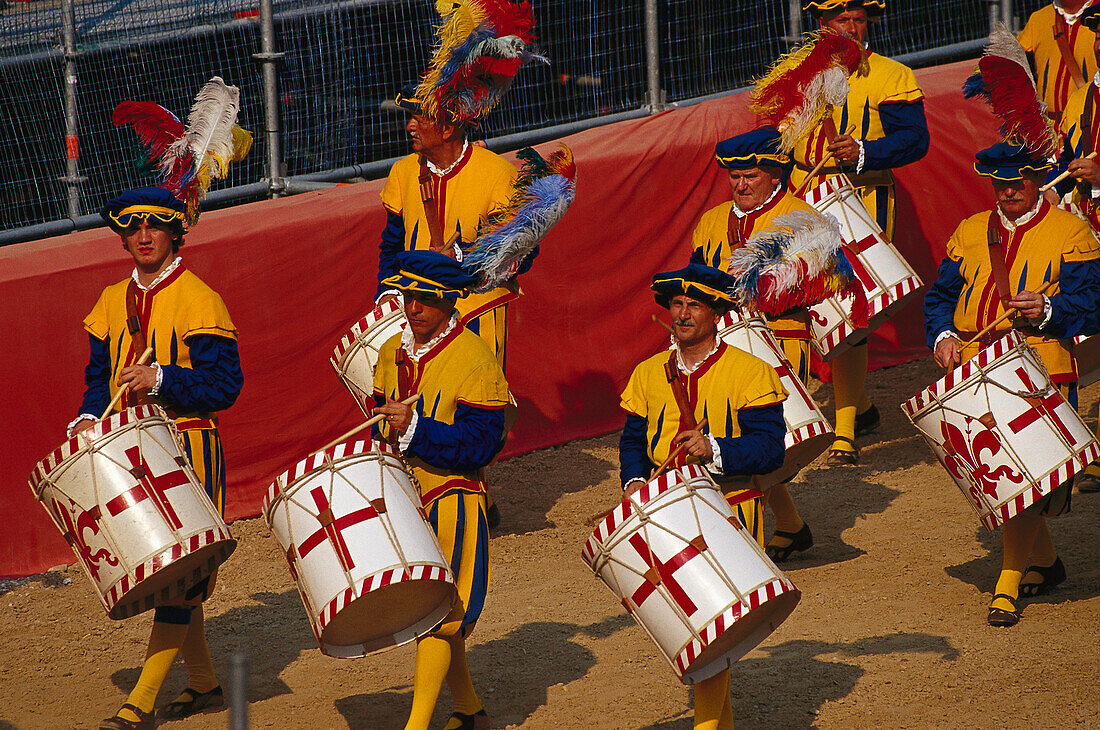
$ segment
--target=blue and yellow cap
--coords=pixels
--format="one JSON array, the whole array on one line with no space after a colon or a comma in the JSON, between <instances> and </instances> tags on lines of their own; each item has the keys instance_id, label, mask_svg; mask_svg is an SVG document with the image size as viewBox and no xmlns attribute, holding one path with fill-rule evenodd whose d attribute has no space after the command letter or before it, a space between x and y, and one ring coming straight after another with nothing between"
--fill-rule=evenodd
<instances>
[{"instance_id":1,"label":"blue and yellow cap","mask_svg":"<svg viewBox=\"0 0 1100 730\"><path fill-rule=\"evenodd\" d=\"M1079 19L1082 25L1083 25L1095 33L1100 25L1100 6L1092 5L1083 10Z\"/></svg>"},{"instance_id":2,"label":"blue and yellow cap","mask_svg":"<svg viewBox=\"0 0 1100 730\"><path fill-rule=\"evenodd\" d=\"M1003 181L1021 180L1023 171L1042 173L1052 168L1053 164L1044 159L1035 157L1023 145L1000 142L976 153L975 171L980 175Z\"/></svg>"},{"instance_id":3,"label":"blue and yellow cap","mask_svg":"<svg viewBox=\"0 0 1100 730\"><path fill-rule=\"evenodd\" d=\"M732 276L716 268L696 263L691 263L686 267L679 270L655 274L650 288L655 292L655 302L667 309L672 298L679 295L685 295L706 304L716 311L723 313L733 308L735 302L730 293L734 287L735 281Z\"/></svg>"},{"instance_id":4,"label":"blue and yellow cap","mask_svg":"<svg viewBox=\"0 0 1100 730\"><path fill-rule=\"evenodd\" d=\"M779 131L773 127L762 127L718 142L715 148L715 156L719 166L729 169L744 169L768 165L782 168L788 174L793 167L792 157L781 151L779 145L781 137Z\"/></svg>"},{"instance_id":5,"label":"blue and yellow cap","mask_svg":"<svg viewBox=\"0 0 1100 730\"><path fill-rule=\"evenodd\" d=\"M181 232L187 230L186 215L186 204L164 188L156 187L145 187L127 191L107 202L99 213L110 228L120 234L140 220L154 219L162 223L178 225Z\"/></svg>"},{"instance_id":6,"label":"blue and yellow cap","mask_svg":"<svg viewBox=\"0 0 1100 730\"><path fill-rule=\"evenodd\" d=\"M862 8L866 10L868 15L880 16L885 9L885 0L810 0L803 3L803 10L816 15L831 11L839 11Z\"/></svg>"},{"instance_id":7,"label":"blue and yellow cap","mask_svg":"<svg viewBox=\"0 0 1100 730\"><path fill-rule=\"evenodd\" d=\"M455 260L439 252L428 250L399 251L396 257L397 273L383 280L383 285L405 291L427 294L447 299L456 299L468 296L470 288L476 283L475 277L470 274Z\"/></svg>"}]
</instances>

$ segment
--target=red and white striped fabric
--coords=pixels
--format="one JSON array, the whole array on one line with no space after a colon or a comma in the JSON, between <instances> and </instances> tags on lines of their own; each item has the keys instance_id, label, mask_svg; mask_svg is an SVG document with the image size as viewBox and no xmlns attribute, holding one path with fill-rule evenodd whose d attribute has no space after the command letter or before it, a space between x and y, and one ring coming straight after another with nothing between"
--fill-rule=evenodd
<instances>
[{"instance_id":1,"label":"red and white striped fabric","mask_svg":"<svg viewBox=\"0 0 1100 730\"><path fill-rule=\"evenodd\" d=\"M379 352L385 342L403 330L406 320L404 316L402 300L400 296L376 306L372 311L349 327L334 349L330 361L342 383L346 386L353 397L367 416L373 401L373 375Z\"/></svg>"},{"instance_id":2,"label":"red and white striped fabric","mask_svg":"<svg viewBox=\"0 0 1100 730\"><path fill-rule=\"evenodd\" d=\"M278 477L264 499L263 514L275 538L282 547L321 650L330 656L349 657L362 656L410 641L432 630L450 611L457 596L452 573L420 503L419 491L396 451L385 442L357 441L340 444L302 460Z\"/></svg>"},{"instance_id":3,"label":"red and white striped fabric","mask_svg":"<svg viewBox=\"0 0 1100 730\"><path fill-rule=\"evenodd\" d=\"M805 194L804 199L820 212L833 218L839 224L846 254L863 286L868 304L868 327L857 327L850 316L854 300L850 297L832 297L810 309L813 344L822 360L828 360L840 354L862 339L888 319L914 295L923 284L916 273L887 238L846 175L836 175L829 177Z\"/></svg>"},{"instance_id":4,"label":"red and white striped fabric","mask_svg":"<svg viewBox=\"0 0 1100 730\"><path fill-rule=\"evenodd\" d=\"M956 483L987 529L993 530L1054 490L1098 457L1100 446L1090 429L1052 383L1041 361L1020 333L1011 330L901 406Z\"/></svg>"},{"instance_id":5,"label":"red and white striped fabric","mask_svg":"<svg viewBox=\"0 0 1100 730\"><path fill-rule=\"evenodd\" d=\"M801 594L767 557L736 518L725 498L701 468L691 464L656 477L610 512L596 526L582 549L582 557L647 631L682 682L690 684L714 675L762 642L793 610Z\"/></svg>"},{"instance_id":6,"label":"red and white striped fabric","mask_svg":"<svg viewBox=\"0 0 1100 730\"><path fill-rule=\"evenodd\" d=\"M184 455L177 428L161 408L151 405L126 408L68 440L36 465L29 482L32 490L72 548L111 618L121 619L177 599L212 573L235 550L236 542Z\"/></svg>"}]
</instances>

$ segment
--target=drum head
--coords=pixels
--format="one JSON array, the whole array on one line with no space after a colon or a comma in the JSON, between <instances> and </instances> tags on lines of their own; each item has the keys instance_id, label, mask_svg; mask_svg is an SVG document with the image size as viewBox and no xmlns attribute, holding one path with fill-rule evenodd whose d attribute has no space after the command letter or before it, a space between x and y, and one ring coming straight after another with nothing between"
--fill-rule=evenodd
<instances>
[{"instance_id":1,"label":"drum head","mask_svg":"<svg viewBox=\"0 0 1100 730\"><path fill-rule=\"evenodd\" d=\"M113 608L108 611L108 617L117 620L124 619L162 605L182 599L189 590L211 575L234 552L237 542L234 538L209 544L182 557L157 571L120 596Z\"/></svg>"},{"instance_id":2,"label":"drum head","mask_svg":"<svg viewBox=\"0 0 1100 730\"><path fill-rule=\"evenodd\" d=\"M453 583L440 580L409 580L396 583L371 591L347 605L329 621L322 633L321 642L324 653L336 656L361 656L398 645L430 631L449 614L457 598L457 592Z\"/></svg>"}]
</instances>

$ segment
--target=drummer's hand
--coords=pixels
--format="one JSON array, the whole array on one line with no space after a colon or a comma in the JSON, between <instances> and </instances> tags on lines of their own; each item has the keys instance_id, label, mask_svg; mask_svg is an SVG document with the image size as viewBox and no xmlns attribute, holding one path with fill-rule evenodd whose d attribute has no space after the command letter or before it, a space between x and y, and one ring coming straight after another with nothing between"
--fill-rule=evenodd
<instances>
[{"instance_id":1,"label":"drummer's hand","mask_svg":"<svg viewBox=\"0 0 1100 730\"><path fill-rule=\"evenodd\" d=\"M961 363L961 345L960 340L954 337L946 337L936 345L934 353L934 359L937 364L948 371Z\"/></svg>"},{"instance_id":2,"label":"drummer's hand","mask_svg":"<svg viewBox=\"0 0 1100 730\"><path fill-rule=\"evenodd\" d=\"M93 427L98 421L89 419L85 419L77 423L72 430L72 436L74 437L78 434Z\"/></svg>"},{"instance_id":3,"label":"drummer's hand","mask_svg":"<svg viewBox=\"0 0 1100 730\"><path fill-rule=\"evenodd\" d=\"M403 404L399 401L393 400L387 397L387 402L383 405L375 407L374 412L375 415L384 415L386 421L394 432L401 434L405 432L411 423L413 411L411 407Z\"/></svg>"},{"instance_id":4,"label":"drummer's hand","mask_svg":"<svg viewBox=\"0 0 1100 730\"><path fill-rule=\"evenodd\" d=\"M1086 159L1082 158L1070 162L1067 168L1070 175L1079 181L1083 182L1087 182L1093 185L1100 185L1100 166L1095 159Z\"/></svg>"},{"instance_id":5,"label":"drummer's hand","mask_svg":"<svg viewBox=\"0 0 1100 730\"><path fill-rule=\"evenodd\" d=\"M635 479L627 483L624 493L624 497L630 497L643 487L648 483L643 479Z\"/></svg>"},{"instance_id":6,"label":"drummer's hand","mask_svg":"<svg viewBox=\"0 0 1100 730\"><path fill-rule=\"evenodd\" d=\"M1007 302L1008 306L1016 309L1026 318L1033 323L1041 322L1045 314L1045 301L1043 295L1027 291L1024 291L1019 293Z\"/></svg>"},{"instance_id":7,"label":"drummer's hand","mask_svg":"<svg viewBox=\"0 0 1100 730\"><path fill-rule=\"evenodd\" d=\"M834 140L827 148L838 162L845 164L856 164L859 159L859 146L855 139L848 135L841 135Z\"/></svg>"},{"instance_id":8,"label":"drummer's hand","mask_svg":"<svg viewBox=\"0 0 1100 730\"><path fill-rule=\"evenodd\" d=\"M144 395L156 385L156 369L149 366L141 365L133 365L125 368L120 371L117 381L117 385L122 386L128 384L132 392L138 395Z\"/></svg>"},{"instance_id":9,"label":"drummer's hand","mask_svg":"<svg viewBox=\"0 0 1100 730\"><path fill-rule=\"evenodd\" d=\"M698 458L705 463L713 460L713 451L711 447L709 439L701 432L697 430L688 430L680 433L673 440L673 445L677 446L681 444L685 444L684 451L689 454Z\"/></svg>"}]
</instances>

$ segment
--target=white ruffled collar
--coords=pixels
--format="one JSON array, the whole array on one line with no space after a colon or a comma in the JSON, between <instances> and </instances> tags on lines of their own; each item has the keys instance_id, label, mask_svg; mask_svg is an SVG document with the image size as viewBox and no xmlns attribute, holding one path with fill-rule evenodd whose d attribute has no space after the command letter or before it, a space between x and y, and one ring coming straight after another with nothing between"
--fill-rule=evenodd
<instances>
[{"instance_id":1,"label":"white ruffled collar","mask_svg":"<svg viewBox=\"0 0 1100 730\"><path fill-rule=\"evenodd\" d=\"M141 284L139 277L139 273L136 266L132 273L132 278L138 288L147 292L152 290L174 272L182 262L181 257L176 256L173 260L163 271L159 273L147 287Z\"/></svg>"},{"instance_id":2,"label":"white ruffled collar","mask_svg":"<svg viewBox=\"0 0 1100 730\"><path fill-rule=\"evenodd\" d=\"M469 141L464 139L462 149L459 155L456 159L449 167L442 169L438 168L429 160L425 156L425 163L431 173L441 177L446 175L453 171L458 164L464 160L469 148Z\"/></svg>"},{"instance_id":3,"label":"white ruffled collar","mask_svg":"<svg viewBox=\"0 0 1100 730\"><path fill-rule=\"evenodd\" d=\"M996 207L1002 224L1011 234L1018 227L1026 224L1037 216L1045 199L1040 196L1037 201L1034 207L1014 221L1011 220L1004 214L999 205Z\"/></svg>"},{"instance_id":4,"label":"white ruffled collar","mask_svg":"<svg viewBox=\"0 0 1100 730\"><path fill-rule=\"evenodd\" d=\"M415 348L414 337L411 327L405 327L402 333L402 346L411 360L417 362L433 348L437 344L451 333L457 325L458 321L458 312L453 312L447 325L441 333L430 340L422 346Z\"/></svg>"},{"instance_id":5,"label":"white ruffled collar","mask_svg":"<svg viewBox=\"0 0 1100 730\"><path fill-rule=\"evenodd\" d=\"M1064 10L1062 1L1054 0L1053 6L1058 13L1066 20L1067 25L1071 26L1077 23L1084 11L1092 5L1092 0L1086 1L1077 12L1071 14Z\"/></svg>"},{"instance_id":6,"label":"white ruffled collar","mask_svg":"<svg viewBox=\"0 0 1100 730\"><path fill-rule=\"evenodd\" d=\"M750 210L746 211L740 209L736 202L732 203L734 213L739 218L743 218L750 214L763 208L769 204L781 191L783 187L782 183L777 185L768 198L758 206Z\"/></svg>"},{"instance_id":7,"label":"white ruffled collar","mask_svg":"<svg viewBox=\"0 0 1100 730\"><path fill-rule=\"evenodd\" d=\"M691 374L714 355L722 344L722 340L716 335L714 344L710 351L697 363L693 367L688 367L683 358L679 344L674 335L670 335L670 343L669 350L675 351L676 355L677 364L680 370L686 374Z\"/></svg>"}]
</instances>

